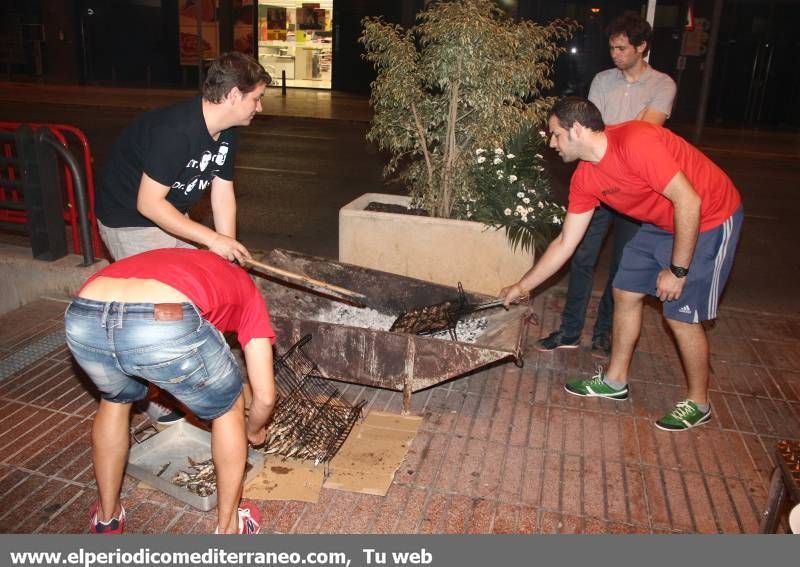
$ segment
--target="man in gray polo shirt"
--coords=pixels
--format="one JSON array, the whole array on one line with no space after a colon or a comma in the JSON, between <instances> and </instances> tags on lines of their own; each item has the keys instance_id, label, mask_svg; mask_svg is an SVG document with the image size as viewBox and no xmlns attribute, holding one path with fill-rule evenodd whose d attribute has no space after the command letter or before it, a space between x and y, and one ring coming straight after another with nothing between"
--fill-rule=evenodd
<instances>
[{"instance_id":1,"label":"man in gray polo shirt","mask_svg":"<svg viewBox=\"0 0 800 567\"><path fill-rule=\"evenodd\" d=\"M677 86L669 76L653 69L644 59L649 50L652 31L649 23L635 13L627 13L613 20L607 29L610 54L615 67L598 73L592 82L588 98L600 110L604 124L609 125L632 120L642 120L661 125L669 118ZM614 249L609 278L601 300L592 338L592 355L603 359L610 354L613 313L612 282L625 246L638 230L639 224L601 204L596 210L586 234L571 260L567 297L560 328L536 343L536 350L543 351L578 347L592 290L594 269L606 234L613 223L614 227Z\"/></svg>"},{"instance_id":2,"label":"man in gray polo shirt","mask_svg":"<svg viewBox=\"0 0 800 567\"><path fill-rule=\"evenodd\" d=\"M598 73L592 82L588 98L598 107L607 126L631 120L643 120L661 125L669 118L677 87L671 77L652 68L644 59L648 52L651 33L650 23L638 16L630 13L613 20L608 29L610 54L616 67Z\"/></svg>"}]
</instances>

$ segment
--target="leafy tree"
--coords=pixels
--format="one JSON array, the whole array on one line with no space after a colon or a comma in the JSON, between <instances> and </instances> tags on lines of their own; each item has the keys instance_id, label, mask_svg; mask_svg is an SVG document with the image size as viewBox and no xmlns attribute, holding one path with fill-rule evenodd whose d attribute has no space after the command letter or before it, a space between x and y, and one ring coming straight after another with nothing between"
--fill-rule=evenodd
<instances>
[{"instance_id":1,"label":"leafy tree","mask_svg":"<svg viewBox=\"0 0 800 567\"><path fill-rule=\"evenodd\" d=\"M563 43L578 27L573 21L557 20L545 26L531 21L514 22L491 0L441 0L417 15L417 24L409 29L385 22L378 16L363 19L363 32L359 40L365 48L365 57L376 68L377 78L372 84L371 101L375 114L367 138L392 155L384 171L385 177L395 176L409 187L413 203L437 217L463 217L463 209L456 204L475 197L474 193L480 190L475 181L473 164L476 149L501 147L523 131L541 127L554 100L543 93L552 86L551 76L554 60L564 50Z\"/></svg>"}]
</instances>

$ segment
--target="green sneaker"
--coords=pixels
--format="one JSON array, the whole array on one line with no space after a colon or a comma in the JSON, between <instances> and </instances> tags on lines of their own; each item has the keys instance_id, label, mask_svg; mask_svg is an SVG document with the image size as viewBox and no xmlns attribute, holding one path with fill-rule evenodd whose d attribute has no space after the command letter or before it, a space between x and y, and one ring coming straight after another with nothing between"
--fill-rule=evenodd
<instances>
[{"instance_id":1,"label":"green sneaker","mask_svg":"<svg viewBox=\"0 0 800 567\"><path fill-rule=\"evenodd\" d=\"M655 422L656 427L668 431L681 431L690 429L708 422L711 418L711 409L704 413L700 410L695 403L689 400L678 402L673 410L662 418Z\"/></svg>"},{"instance_id":2,"label":"green sneaker","mask_svg":"<svg viewBox=\"0 0 800 567\"><path fill-rule=\"evenodd\" d=\"M579 396L590 397L600 397L618 400L625 400L628 396L628 388L627 383L622 389L615 389L605 383L602 368L600 367L595 375L591 379L575 381L565 384L565 389L568 393Z\"/></svg>"}]
</instances>

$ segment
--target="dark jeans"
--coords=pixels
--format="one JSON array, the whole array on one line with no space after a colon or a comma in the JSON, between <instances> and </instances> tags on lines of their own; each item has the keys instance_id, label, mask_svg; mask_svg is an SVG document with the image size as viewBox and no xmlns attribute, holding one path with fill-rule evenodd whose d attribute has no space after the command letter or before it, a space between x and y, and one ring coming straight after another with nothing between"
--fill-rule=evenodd
<instances>
[{"instance_id":1,"label":"dark jeans","mask_svg":"<svg viewBox=\"0 0 800 567\"><path fill-rule=\"evenodd\" d=\"M618 268L624 247L640 229L639 223L602 205L596 209L586 233L571 259L566 303L562 316L561 330L564 336L571 338L580 336L585 322L586 313L592 290L594 269L605 237L613 222L614 228L614 245L612 262L607 283L601 300L593 333L593 337L602 336L610 337L613 320L613 296L612 283Z\"/></svg>"}]
</instances>

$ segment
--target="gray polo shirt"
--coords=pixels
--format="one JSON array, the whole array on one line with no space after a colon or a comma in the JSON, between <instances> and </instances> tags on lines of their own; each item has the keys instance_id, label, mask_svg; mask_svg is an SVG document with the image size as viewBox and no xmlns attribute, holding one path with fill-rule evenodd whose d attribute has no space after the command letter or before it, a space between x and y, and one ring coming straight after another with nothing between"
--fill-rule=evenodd
<instances>
[{"instance_id":1,"label":"gray polo shirt","mask_svg":"<svg viewBox=\"0 0 800 567\"><path fill-rule=\"evenodd\" d=\"M601 113L604 123L610 125L635 119L638 114L646 107L664 113L669 117L676 92L676 86L671 77L648 66L644 73L635 82L628 82L620 69L614 68L598 73L592 81L588 98L597 106Z\"/></svg>"}]
</instances>

